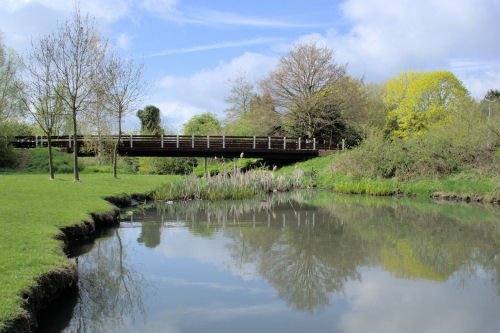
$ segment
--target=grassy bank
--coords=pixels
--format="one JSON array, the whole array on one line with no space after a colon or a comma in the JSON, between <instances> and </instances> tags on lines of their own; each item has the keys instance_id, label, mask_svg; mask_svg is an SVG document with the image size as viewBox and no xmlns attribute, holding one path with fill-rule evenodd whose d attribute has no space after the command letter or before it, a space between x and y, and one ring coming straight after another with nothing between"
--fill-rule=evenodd
<instances>
[{"instance_id":1,"label":"grassy bank","mask_svg":"<svg viewBox=\"0 0 500 333\"><path fill-rule=\"evenodd\" d=\"M2 174L0 178L0 273L0 332L8 322L23 314L21 294L27 292L36 285L38 279L49 272L63 268L69 264L69 260L64 255L61 242L54 239L61 227L72 225L88 219L90 212L105 212L112 206L101 198L106 196L117 195L121 193L138 193L150 191L168 180L166 176L123 175L119 180L112 179L109 175L97 174L83 175L81 183L73 183L70 175L57 175L56 181L47 181L47 174Z\"/></svg>"},{"instance_id":2,"label":"grassy bank","mask_svg":"<svg viewBox=\"0 0 500 333\"><path fill-rule=\"evenodd\" d=\"M301 186L315 186L333 190L339 193L353 194L386 195L401 194L423 196L428 197L434 194L440 193L444 196L457 196L457 198L481 198L486 202L500 199L500 179L498 175L481 173L470 170L435 178L425 177L419 177L415 179L403 180L395 178L379 178L364 176L351 176L340 171L334 170L333 166L335 161L344 157L343 152L325 157L316 158L280 169L277 175L292 175L301 176Z\"/></svg>"}]
</instances>

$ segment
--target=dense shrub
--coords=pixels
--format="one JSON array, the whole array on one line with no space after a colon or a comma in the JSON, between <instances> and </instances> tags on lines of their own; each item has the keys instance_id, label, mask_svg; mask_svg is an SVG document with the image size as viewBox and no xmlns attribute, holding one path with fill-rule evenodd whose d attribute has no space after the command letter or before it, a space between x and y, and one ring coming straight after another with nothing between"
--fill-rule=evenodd
<instances>
[{"instance_id":1,"label":"dense shrub","mask_svg":"<svg viewBox=\"0 0 500 333\"><path fill-rule=\"evenodd\" d=\"M147 174L190 174L197 165L197 161L195 158L179 157L142 157L138 159L139 161L139 172Z\"/></svg>"},{"instance_id":2,"label":"dense shrub","mask_svg":"<svg viewBox=\"0 0 500 333\"><path fill-rule=\"evenodd\" d=\"M17 155L13 147L9 143L12 138L17 135L31 135L31 128L27 125L21 123L13 122L7 122L3 123L0 123L0 168L10 168L15 167L18 161Z\"/></svg>"},{"instance_id":3,"label":"dense shrub","mask_svg":"<svg viewBox=\"0 0 500 333\"><path fill-rule=\"evenodd\" d=\"M468 168L473 168L490 172L498 172L498 159L495 155L492 147L498 146L498 139L494 142L492 137L488 137L488 132L485 122L474 112L461 112L452 116L445 122L419 135L414 135L407 139L387 139L381 134L371 134L360 147L348 153L342 158L335 161L333 167L334 171L341 171L354 176L368 176L372 177L410 179L422 176L437 177L458 172Z\"/></svg>"}]
</instances>

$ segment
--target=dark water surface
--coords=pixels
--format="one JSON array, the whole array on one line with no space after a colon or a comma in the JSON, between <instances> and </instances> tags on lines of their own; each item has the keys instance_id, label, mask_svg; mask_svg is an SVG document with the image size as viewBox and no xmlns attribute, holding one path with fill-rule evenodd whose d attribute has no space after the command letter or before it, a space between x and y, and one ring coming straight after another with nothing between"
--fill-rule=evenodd
<instances>
[{"instance_id":1,"label":"dark water surface","mask_svg":"<svg viewBox=\"0 0 500 333\"><path fill-rule=\"evenodd\" d=\"M80 273L79 292L52 309L41 327L42 331L85 332L416 332L500 332L500 209L490 206L476 206L406 200L339 196L322 192L299 192L286 195L275 195L263 201L174 203L126 213L119 229L109 231L106 237L98 239L90 250L77 258Z\"/></svg>"}]
</instances>

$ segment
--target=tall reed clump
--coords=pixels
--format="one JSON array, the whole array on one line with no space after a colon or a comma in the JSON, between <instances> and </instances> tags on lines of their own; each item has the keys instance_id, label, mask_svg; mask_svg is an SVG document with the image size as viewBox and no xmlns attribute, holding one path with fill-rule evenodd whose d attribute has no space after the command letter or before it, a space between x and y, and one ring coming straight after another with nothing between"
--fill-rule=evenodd
<instances>
[{"instance_id":1,"label":"tall reed clump","mask_svg":"<svg viewBox=\"0 0 500 333\"><path fill-rule=\"evenodd\" d=\"M179 199L183 200L196 199L222 200L229 199L241 199L276 191L281 192L288 191L299 186L300 179L290 176L279 176L275 175L274 171L261 168L244 173L236 172L232 175L222 174L205 178L199 178L194 175L173 179L170 183L162 185L154 191L153 196L155 200L168 200Z\"/></svg>"}]
</instances>

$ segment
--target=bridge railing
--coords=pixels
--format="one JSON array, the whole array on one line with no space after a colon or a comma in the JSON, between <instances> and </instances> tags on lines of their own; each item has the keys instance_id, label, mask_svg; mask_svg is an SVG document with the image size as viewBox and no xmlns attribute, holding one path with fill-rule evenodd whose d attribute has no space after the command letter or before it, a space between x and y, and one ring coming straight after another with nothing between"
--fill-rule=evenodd
<instances>
[{"instance_id":1,"label":"bridge railing","mask_svg":"<svg viewBox=\"0 0 500 333\"><path fill-rule=\"evenodd\" d=\"M179 149L186 150L190 149L197 150L231 150L235 151L256 150L337 150L339 145L332 145L328 141L308 138L270 137L256 136L252 137L236 136L197 136L175 135L125 135L121 136L119 146L121 150L136 150ZM45 136L17 136L12 143L16 148L24 148L47 147L48 138ZM52 136L51 140L54 147L73 149L73 136L63 135L65 136ZM99 140L99 136L85 136L79 135L77 138L77 144L79 149L87 143L96 142ZM119 139L117 135L108 135L100 137L103 142L115 142Z\"/></svg>"}]
</instances>

